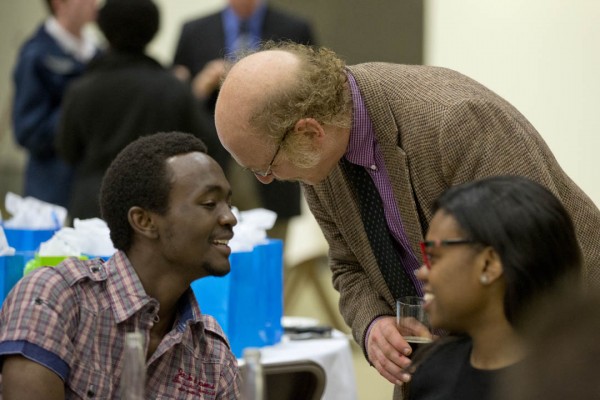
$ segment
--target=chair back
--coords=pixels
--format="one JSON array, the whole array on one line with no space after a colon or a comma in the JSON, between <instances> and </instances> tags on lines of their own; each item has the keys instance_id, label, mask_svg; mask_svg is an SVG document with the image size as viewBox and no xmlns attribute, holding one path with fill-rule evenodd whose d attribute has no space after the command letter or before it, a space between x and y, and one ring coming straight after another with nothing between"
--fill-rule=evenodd
<instances>
[{"instance_id":1,"label":"chair back","mask_svg":"<svg viewBox=\"0 0 600 400\"><path fill-rule=\"evenodd\" d=\"M265 381L266 400L320 400L325 389L326 381L326 374L324 370L320 365L313 361L307 360L299 360L291 362L284 362L269 364L263 364L263 370Z\"/></svg>"}]
</instances>

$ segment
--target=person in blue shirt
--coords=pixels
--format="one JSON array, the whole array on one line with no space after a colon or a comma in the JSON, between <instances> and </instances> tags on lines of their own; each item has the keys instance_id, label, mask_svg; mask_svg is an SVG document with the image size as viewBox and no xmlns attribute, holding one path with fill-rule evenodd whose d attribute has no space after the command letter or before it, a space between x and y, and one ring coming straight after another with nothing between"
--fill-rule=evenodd
<instances>
[{"instance_id":1,"label":"person in blue shirt","mask_svg":"<svg viewBox=\"0 0 600 400\"><path fill-rule=\"evenodd\" d=\"M47 0L46 2L51 14L21 48L14 70L14 82L15 86L12 116L14 136L19 145L26 149L28 156L24 179L24 195L62 206L66 206L69 194L72 171L56 154L54 144L61 103L66 88L73 79L81 75L87 62L95 56L98 50L91 36L84 33L84 26L95 19L97 7L97 0Z\"/></svg>"}]
</instances>

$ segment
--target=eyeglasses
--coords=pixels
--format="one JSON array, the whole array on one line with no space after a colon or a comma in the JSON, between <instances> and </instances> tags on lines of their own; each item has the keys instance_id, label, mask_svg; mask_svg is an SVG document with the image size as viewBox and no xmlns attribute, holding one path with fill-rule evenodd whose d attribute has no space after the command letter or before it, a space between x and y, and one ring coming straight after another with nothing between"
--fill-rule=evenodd
<instances>
[{"instance_id":1,"label":"eyeglasses","mask_svg":"<svg viewBox=\"0 0 600 400\"><path fill-rule=\"evenodd\" d=\"M424 263L428 269L431 269L431 263L430 258L428 254L428 249L446 246L466 244L471 244L476 242L469 239L449 239L447 240L436 240L424 241L420 243L421 251Z\"/></svg>"},{"instance_id":2,"label":"eyeglasses","mask_svg":"<svg viewBox=\"0 0 600 400\"><path fill-rule=\"evenodd\" d=\"M289 130L285 132L280 141L276 151L273 156L270 162L266 171L262 172L254 169L250 169L250 170L254 175L262 177L266 177L271 175L272 173L272 167L275 160L277 156L281 149L282 145L286 138L288 134L291 130Z\"/></svg>"}]
</instances>

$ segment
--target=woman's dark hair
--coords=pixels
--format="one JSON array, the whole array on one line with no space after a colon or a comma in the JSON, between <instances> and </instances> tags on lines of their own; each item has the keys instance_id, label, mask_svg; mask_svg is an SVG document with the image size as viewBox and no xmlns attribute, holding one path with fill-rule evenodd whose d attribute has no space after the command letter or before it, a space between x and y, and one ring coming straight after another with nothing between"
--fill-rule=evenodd
<instances>
[{"instance_id":1,"label":"woman's dark hair","mask_svg":"<svg viewBox=\"0 0 600 400\"><path fill-rule=\"evenodd\" d=\"M502 262L506 289L504 304L505 313L508 320L512 325L520 325L520 319L535 301L552 289L556 289L571 278L578 277L581 272L582 256L571 218L561 202L547 189L541 185L524 177L512 176L498 176L472 182L450 188L434 203L434 210L440 210L453 216L466 237L479 245L490 246L498 253Z\"/></svg>"},{"instance_id":2,"label":"woman's dark hair","mask_svg":"<svg viewBox=\"0 0 600 400\"><path fill-rule=\"evenodd\" d=\"M129 250L132 244L133 232L128 220L128 211L135 206L163 215L167 212L169 205L169 197L171 189L170 171L167 167L166 160L171 157L192 152L199 152L206 153L207 149L203 142L193 135L179 132L170 132L141 137L131 143L122 150L112 162L104 176L100 193L100 205L102 217L106 222L110 230L110 236L115 248L125 251Z\"/></svg>"},{"instance_id":3,"label":"woman's dark hair","mask_svg":"<svg viewBox=\"0 0 600 400\"><path fill-rule=\"evenodd\" d=\"M147 45L153 38L158 30L160 17L158 7L150 0L106 0L105 5L98 11L97 24L109 43L112 49L129 52L133 52L142 53Z\"/></svg>"}]
</instances>

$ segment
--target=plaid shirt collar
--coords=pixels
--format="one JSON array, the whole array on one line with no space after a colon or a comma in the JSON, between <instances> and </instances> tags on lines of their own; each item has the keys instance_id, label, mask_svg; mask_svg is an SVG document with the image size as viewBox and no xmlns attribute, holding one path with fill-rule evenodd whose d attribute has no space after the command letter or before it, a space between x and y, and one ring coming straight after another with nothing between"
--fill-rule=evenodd
<instances>
[{"instance_id":1,"label":"plaid shirt collar","mask_svg":"<svg viewBox=\"0 0 600 400\"><path fill-rule=\"evenodd\" d=\"M116 323L120 323L130 318L142 309L150 304L151 306L158 307L159 305L158 301L147 294L137 274L130 261L124 252L118 250L112 258L103 265L106 270L106 274L111 277L110 282L107 286L110 304L114 314ZM177 328L182 331L188 321L196 323L201 321L201 313L197 302L192 290L189 287L180 300L179 304Z\"/></svg>"}]
</instances>

